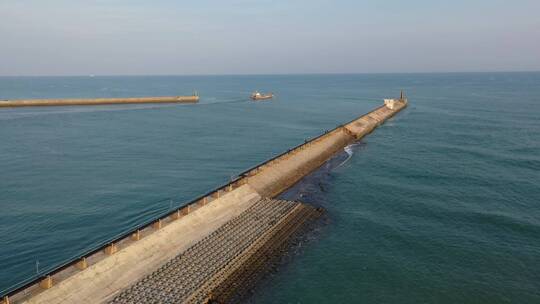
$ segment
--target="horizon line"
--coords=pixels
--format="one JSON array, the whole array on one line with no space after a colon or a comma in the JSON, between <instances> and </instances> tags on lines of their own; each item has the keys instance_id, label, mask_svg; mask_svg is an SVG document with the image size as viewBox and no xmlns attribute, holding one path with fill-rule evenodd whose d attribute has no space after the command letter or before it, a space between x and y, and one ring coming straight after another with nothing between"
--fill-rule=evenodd
<instances>
[{"instance_id":1,"label":"horizon line","mask_svg":"<svg viewBox=\"0 0 540 304\"><path fill-rule=\"evenodd\" d=\"M475 74L518 73L539 73L540 70L501 70L499 71L448 71L426 72L331 72L309 73L268 73L264 74L238 73L230 73L232 74L224 73L215 73L201 74L197 73L191 74L70 74L62 75L40 74L30 75L32 74L10 75L0 75L0 77L167 77L175 76L173 77L214 76L298 76L321 75L382 75L415 74Z\"/></svg>"}]
</instances>

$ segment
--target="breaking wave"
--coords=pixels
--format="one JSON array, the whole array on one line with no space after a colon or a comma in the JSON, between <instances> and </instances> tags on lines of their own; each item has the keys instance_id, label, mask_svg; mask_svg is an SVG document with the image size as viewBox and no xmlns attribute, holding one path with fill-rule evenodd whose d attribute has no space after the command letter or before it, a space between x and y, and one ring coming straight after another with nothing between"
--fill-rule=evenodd
<instances>
[{"instance_id":1,"label":"breaking wave","mask_svg":"<svg viewBox=\"0 0 540 304\"><path fill-rule=\"evenodd\" d=\"M336 168L338 168L340 167L350 160L354 153L354 148L360 144L358 143L355 143L348 145L345 147L344 146L344 151L347 155L346 159L341 162Z\"/></svg>"}]
</instances>

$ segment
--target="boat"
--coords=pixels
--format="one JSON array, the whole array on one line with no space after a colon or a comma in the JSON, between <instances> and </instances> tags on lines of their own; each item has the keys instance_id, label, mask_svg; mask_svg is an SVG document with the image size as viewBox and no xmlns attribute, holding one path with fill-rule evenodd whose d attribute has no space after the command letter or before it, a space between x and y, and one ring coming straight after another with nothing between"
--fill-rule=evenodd
<instances>
[{"instance_id":1,"label":"boat","mask_svg":"<svg viewBox=\"0 0 540 304\"><path fill-rule=\"evenodd\" d=\"M272 99L273 97L273 93L265 94L263 94L257 91L255 91L255 92L251 94L250 98L255 101L257 100L261 100Z\"/></svg>"}]
</instances>

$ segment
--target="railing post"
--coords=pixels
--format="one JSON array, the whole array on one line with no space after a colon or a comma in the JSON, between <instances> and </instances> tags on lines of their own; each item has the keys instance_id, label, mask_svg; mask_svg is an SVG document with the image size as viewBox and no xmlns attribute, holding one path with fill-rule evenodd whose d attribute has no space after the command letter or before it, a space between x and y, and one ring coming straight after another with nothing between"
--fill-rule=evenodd
<instances>
[{"instance_id":1,"label":"railing post","mask_svg":"<svg viewBox=\"0 0 540 304\"><path fill-rule=\"evenodd\" d=\"M104 251L105 251L105 254L110 255L112 255L117 252L117 246L113 243L110 244L106 247Z\"/></svg>"},{"instance_id":2,"label":"railing post","mask_svg":"<svg viewBox=\"0 0 540 304\"><path fill-rule=\"evenodd\" d=\"M157 221L152 224L153 228L157 230L161 229L162 227L162 219L158 219Z\"/></svg>"},{"instance_id":3,"label":"railing post","mask_svg":"<svg viewBox=\"0 0 540 304\"><path fill-rule=\"evenodd\" d=\"M52 279L50 275L47 275L45 278L40 281L39 286L44 289L48 289L52 287L53 283Z\"/></svg>"},{"instance_id":4,"label":"railing post","mask_svg":"<svg viewBox=\"0 0 540 304\"><path fill-rule=\"evenodd\" d=\"M76 266L79 270L83 270L87 268L88 266L87 262L86 257L83 257L83 258L79 260L76 264Z\"/></svg>"},{"instance_id":5,"label":"railing post","mask_svg":"<svg viewBox=\"0 0 540 304\"><path fill-rule=\"evenodd\" d=\"M182 208L182 214L185 215L189 214L190 212L190 205L188 205Z\"/></svg>"},{"instance_id":6,"label":"railing post","mask_svg":"<svg viewBox=\"0 0 540 304\"><path fill-rule=\"evenodd\" d=\"M176 220L180 218L181 214L180 215L180 210L176 210L171 216L172 221L173 220Z\"/></svg>"},{"instance_id":7,"label":"railing post","mask_svg":"<svg viewBox=\"0 0 540 304\"><path fill-rule=\"evenodd\" d=\"M8 296L4 296L3 299L3 304L10 304L10 301Z\"/></svg>"},{"instance_id":8,"label":"railing post","mask_svg":"<svg viewBox=\"0 0 540 304\"><path fill-rule=\"evenodd\" d=\"M141 234L139 229L137 229L133 234L132 232L131 239L131 240L135 241L139 241L141 237Z\"/></svg>"}]
</instances>

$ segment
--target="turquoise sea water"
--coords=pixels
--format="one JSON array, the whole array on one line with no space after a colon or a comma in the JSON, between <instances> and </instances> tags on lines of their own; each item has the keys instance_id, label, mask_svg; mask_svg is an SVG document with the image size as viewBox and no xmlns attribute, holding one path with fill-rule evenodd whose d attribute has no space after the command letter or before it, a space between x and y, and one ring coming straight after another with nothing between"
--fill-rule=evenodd
<instances>
[{"instance_id":1,"label":"turquoise sea water","mask_svg":"<svg viewBox=\"0 0 540 304\"><path fill-rule=\"evenodd\" d=\"M36 259L44 270L170 208L169 197L178 205L222 183L246 168L381 105L382 98L396 96L402 88L408 94L411 106L347 151L351 156L346 162L311 180L291 195L327 208L327 220L299 252L256 290L256 303L535 303L540 301L540 73L482 73L474 74L326 75L257 76L0 78L0 99L60 97L100 97L182 95L198 90L202 103L195 105L116 105L112 106L0 109L0 290L35 274ZM255 89L274 92L278 97L272 102L252 103L246 97Z\"/></svg>"}]
</instances>

